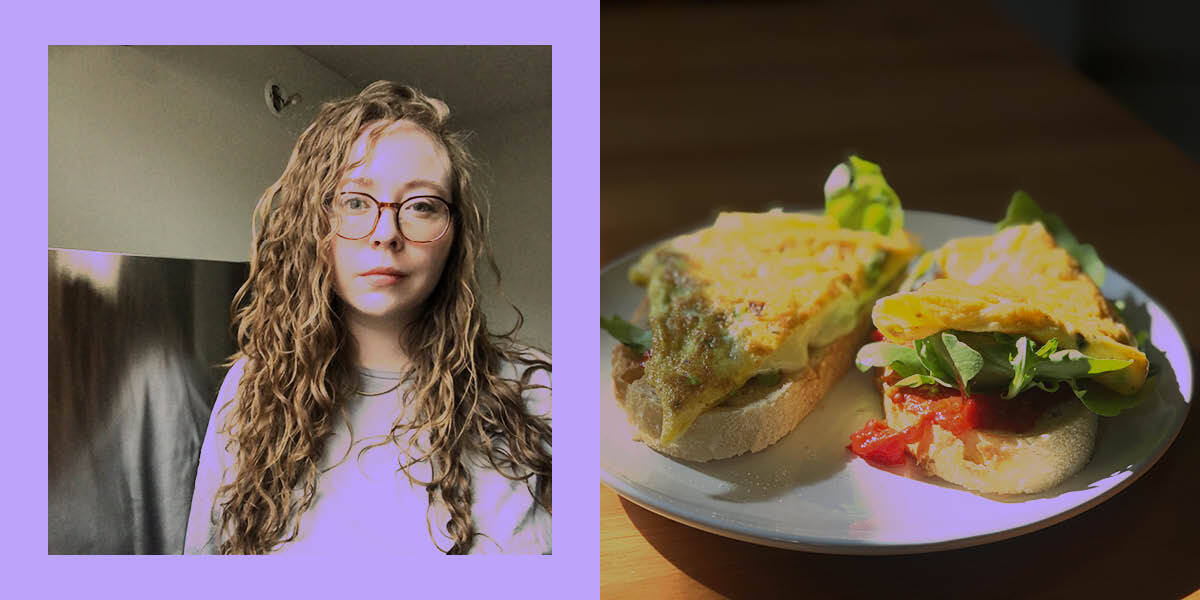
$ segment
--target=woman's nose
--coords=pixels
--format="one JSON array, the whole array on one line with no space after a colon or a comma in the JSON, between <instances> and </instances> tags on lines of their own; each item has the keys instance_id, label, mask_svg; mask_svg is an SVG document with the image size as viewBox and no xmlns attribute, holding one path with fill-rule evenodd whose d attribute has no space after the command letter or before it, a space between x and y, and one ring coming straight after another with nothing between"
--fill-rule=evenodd
<instances>
[{"instance_id":1,"label":"woman's nose","mask_svg":"<svg viewBox=\"0 0 1200 600\"><path fill-rule=\"evenodd\" d=\"M369 241L374 245L391 245L398 248L403 246L403 238L397 226L397 215L395 207L381 207L379 219Z\"/></svg>"}]
</instances>

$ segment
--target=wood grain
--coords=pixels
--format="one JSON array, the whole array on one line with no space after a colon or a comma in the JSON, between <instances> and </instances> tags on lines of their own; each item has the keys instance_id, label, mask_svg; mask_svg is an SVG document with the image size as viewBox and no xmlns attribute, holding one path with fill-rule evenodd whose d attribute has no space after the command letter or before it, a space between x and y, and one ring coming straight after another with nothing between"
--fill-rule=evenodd
<instances>
[{"instance_id":1,"label":"wood grain","mask_svg":"<svg viewBox=\"0 0 1200 600\"><path fill-rule=\"evenodd\" d=\"M981 2L947 3L910 1L606 6L602 12L601 265L654 241L705 224L721 209L816 208L823 204L821 186L831 167L852 151L880 164L907 208L949 213L996 221L1016 188L1026 189L1042 206L1063 216L1080 239L1095 244L1105 262L1157 299L1176 320L1195 351L1200 335L1200 222L1196 210L1200 170L1184 153ZM1019 538L968 549L899 557L847 557L784 551L731 540L686 527L631 504L601 485L601 596L606 598L805 597L855 597L878 594L992 597L1182 597L1200 588L1200 519L1195 508L1200 497L1200 426L1192 413L1172 448L1149 473L1107 502L1061 524Z\"/></svg>"}]
</instances>

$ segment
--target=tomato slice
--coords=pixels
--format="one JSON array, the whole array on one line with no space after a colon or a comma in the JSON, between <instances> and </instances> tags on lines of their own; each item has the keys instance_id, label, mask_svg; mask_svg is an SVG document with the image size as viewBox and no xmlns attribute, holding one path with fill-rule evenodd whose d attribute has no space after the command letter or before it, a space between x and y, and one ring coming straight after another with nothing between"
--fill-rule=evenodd
<instances>
[{"instance_id":1,"label":"tomato slice","mask_svg":"<svg viewBox=\"0 0 1200 600\"><path fill-rule=\"evenodd\" d=\"M885 421L871 420L861 429L851 435L851 442L846 448L870 462L883 465L898 465L904 462L905 446L920 440L931 423L935 423L959 437L975 429L989 429L1022 433L1032 428L1047 408L1057 402L1075 400L1066 390L1050 393L1035 388L1024 392L1017 398L1006 400L997 395L977 392L965 397L958 390L941 386L923 386L911 388L892 388L890 398L896 407L921 417L917 423L899 432L888 427ZM881 379L883 383L894 384L900 378L893 373Z\"/></svg>"},{"instance_id":2,"label":"tomato slice","mask_svg":"<svg viewBox=\"0 0 1200 600\"><path fill-rule=\"evenodd\" d=\"M928 427L928 417L923 417L918 423L898 432L888 427L885 421L872 419L861 429L851 435L851 443L848 447L853 453L873 463L885 465L899 465L905 461L905 449L907 444L916 442L922 437L924 429Z\"/></svg>"}]
</instances>

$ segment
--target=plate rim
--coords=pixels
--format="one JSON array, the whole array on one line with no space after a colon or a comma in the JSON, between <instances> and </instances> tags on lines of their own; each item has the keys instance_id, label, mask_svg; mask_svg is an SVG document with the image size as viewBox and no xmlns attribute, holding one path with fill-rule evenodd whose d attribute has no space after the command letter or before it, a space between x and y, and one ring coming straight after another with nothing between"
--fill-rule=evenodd
<instances>
[{"instance_id":1,"label":"plate rim","mask_svg":"<svg viewBox=\"0 0 1200 600\"><path fill-rule=\"evenodd\" d=\"M1064 510L1029 523L998 531L964 537L905 544L877 543L869 539L851 540L816 536L775 534L757 525L742 524L734 530L714 517L706 517L679 505L671 506L669 495L627 481L607 471L602 455L600 463L600 481L621 497L655 514L706 532L749 543L788 550L841 555L906 555L955 550L1009 539L1047 528L1079 515L1110 499L1149 472L1175 442L1190 412L1192 395L1195 385L1195 373L1191 372L1192 355L1186 339L1176 320L1159 301L1122 273L1109 267L1108 272L1116 274L1155 306L1180 339L1182 354L1192 379L1189 389L1179 388L1186 408L1174 429L1153 452L1145 467L1132 473L1100 494ZM600 277L675 235L637 247L601 267ZM926 215L933 217L952 217L983 226L993 226L992 222L950 213L905 209L905 214ZM788 212L817 213L817 209ZM654 494L663 498L656 501Z\"/></svg>"}]
</instances>

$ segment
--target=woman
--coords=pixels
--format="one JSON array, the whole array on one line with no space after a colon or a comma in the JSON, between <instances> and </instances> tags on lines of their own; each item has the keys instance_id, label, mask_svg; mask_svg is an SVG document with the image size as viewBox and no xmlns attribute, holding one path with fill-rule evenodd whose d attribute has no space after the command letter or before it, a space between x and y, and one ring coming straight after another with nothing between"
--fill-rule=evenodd
<instances>
[{"instance_id":1,"label":"woman","mask_svg":"<svg viewBox=\"0 0 1200 600\"><path fill-rule=\"evenodd\" d=\"M461 136L445 129L449 111L443 102L390 82L375 82L353 98L327 103L299 139L281 178L259 200L249 278L234 300L237 351L218 397L201 455L186 542L186 552L253 554L281 551L484 552L550 553L551 492L549 361L513 342L512 334L490 335L479 305L475 263L485 254L484 225L471 182L472 161Z\"/></svg>"}]
</instances>

